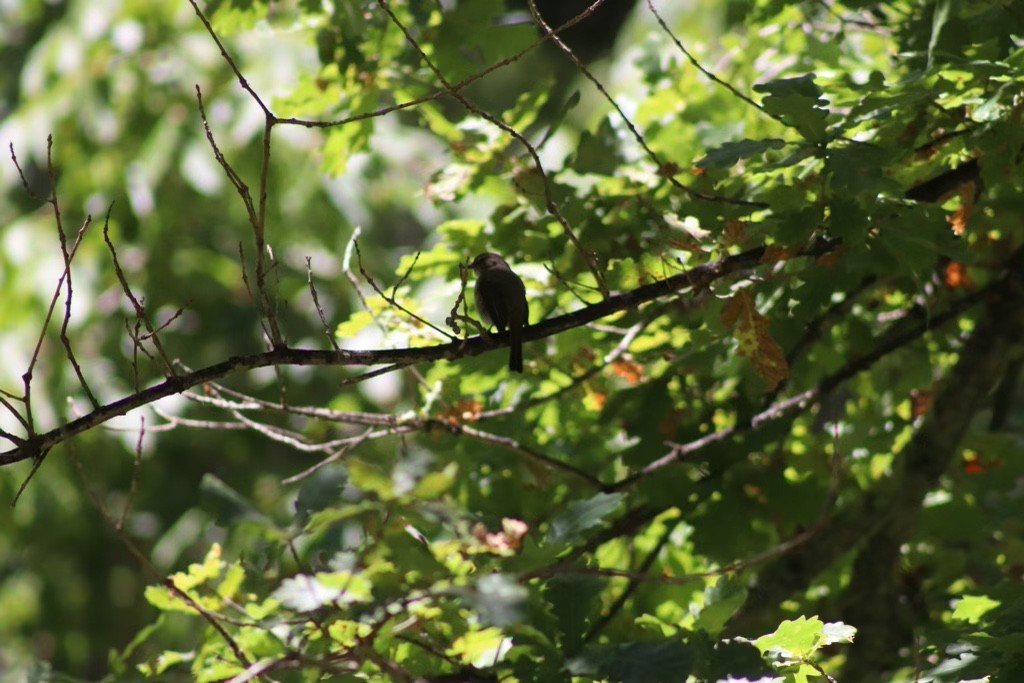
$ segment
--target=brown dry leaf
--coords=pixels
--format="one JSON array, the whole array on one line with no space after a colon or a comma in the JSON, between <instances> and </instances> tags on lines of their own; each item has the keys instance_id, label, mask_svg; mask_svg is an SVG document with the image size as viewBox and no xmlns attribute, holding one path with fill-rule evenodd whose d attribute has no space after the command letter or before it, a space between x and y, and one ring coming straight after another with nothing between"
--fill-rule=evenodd
<instances>
[{"instance_id":1,"label":"brown dry leaf","mask_svg":"<svg viewBox=\"0 0 1024 683\"><path fill-rule=\"evenodd\" d=\"M446 409L438 414L438 419L453 425L461 424L467 422L474 422L485 407L478 401L471 399L465 399L456 402Z\"/></svg>"},{"instance_id":2,"label":"brown dry leaf","mask_svg":"<svg viewBox=\"0 0 1024 683\"><path fill-rule=\"evenodd\" d=\"M528 532L530 527L526 522L515 518L502 518L502 528L503 532L512 544L516 547L520 545L522 540Z\"/></svg>"},{"instance_id":3,"label":"brown dry leaf","mask_svg":"<svg viewBox=\"0 0 1024 683\"><path fill-rule=\"evenodd\" d=\"M842 245L816 258L816 264L826 267L831 267L835 265L842 253L844 249Z\"/></svg>"},{"instance_id":4,"label":"brown dry leaf","mask_svg":"<svg viewBox=\"0 0 1024 683\"><path fill-rule=\"evenodd\" d=\"M968 221L974 208L975 194L975 187L973 183L965 183L960 188L959 194L961 199L960 206L948 220L952 227L953 232L958 236L963 236L966 230Z\"/></svg>"},{"instance_id":5,"label":"brown dry leaf","mask_svg":"<svg viewBox=\"0 0 1024 683\"><path fill-rule=\"evenodd\" d=\"M491 533L483 523L477 523L471 530L471 534L476 540L489 549L503 555L509 555L520 549L523 539L529 531L529 526L523 521L512 518L502 518L502 531Z\"/></svg>"},{"instance_id":6,"label":"brown dry leaf","mask_svg":"<svg viewBox=\"0 0 1024 683\"><path fill-rule=\"evenodd\" d=\"M760 263L765 264L769 264L776 263L790 259L800 251L794 247L786 247L779 245L770 245L765 248L764 253L760 259Z\"/></svg>"},{"instance_id":7,"label":"brown dry leaf","mask_svg":"<svg viewBox=\"0 0 1024 683\"><path fill-rule=\"evenodd\" d=\"M664 418L658 426L659 433L666 439L672 439L678 436L680 426L683 422L682 418L684 414L682 411L673 410Z\"/></svg>"},{"instance_id":8,"label":"brown dry leaf","mask_svg":"<svg viewBox=\"0 0 1024 683\"><path fill-rule=\"evenodd\" d=\"M925 389L916 389L911 391L911 413L914 419L920 417L929 411L934 401L934 390L930 388Z\"/></svg>"},{"instance_id":9,"label":"brown dry leaf","mask_svg":"<svg viewBox=\"0 0 1024 683\"><path fill-rule=\"evenodd\" d=\"M681 169L677 164L671 162L667 162L660 165L657 173L663 177L670 178L680 173Z\"/></svg>"},{"instance_id":10,"label":"brown dry leaf","mask_svg":"<svg viewBox=\"0 0 1024 683\"><path fill-rule=\"evenodd\" d=\"M694 240L688 237L689 238L670 238L668 241L669 246L677 250L691 252L689 253L701 254L705 253L704 249Z\"/></svg>"},{"instance_id":11,"label":"brown dry leaf","mask_svg":"<svg viewBox=\"0 0 1024 683\"><path fill-rule=\"evenodd\" d=\"M985 473L989 468L981 462L980 456L974 452L969 452L964 454L963 470L966 474L975 475Z\"/></svg>"},{"instance_id":12,"label":"brown dry leaf","mask_svg":"<svg viewBox=\"0 0 1024 683\"><path fill-rule=\"evenodd\" d=\"M779 383L788 377L788 364L782 349L769 333L770 319L762 315L756 310L752 295L749 290L742 290L734 295L727 304L721 315L723 324L733 329L734 336L739 342L738 353L749 360L757 373L766 382L768 391L775 389Z\"/></svg>"},{"instance_id":13,"label":"brown dry leaf","mask_svg":"<svg viewBox=\"0 0 1024 683\"><path fill-rule=\"evenodd\" d=\"M946 267L944 277L945 284L952 289L961 288L974 289L974 283L968 272L967 268L964 264L957 262L950 262Z\"/></svg>"},{"instance_id":14,"label":"brown dry leaf","mask_svg":"<svg viewBox=\"0 0 1024 683\"><path fill-rule=\"evenodd\" d=\"M739 244L746 238L747 228L747 222L733 219L727 222L725 227L723 236L726 244Z\"/></svg>"},{"instance_id":15,"label":"brown dry leaf","mask_svg":"<svg viewBox=\"0 0 1024 683\"><path fill-rule=\"evenodd\" d=\"M618 360L612 363L612 371L617 375L633 385L639 384L644 378L643 366L633 361L623 360Z\"/></svg>"}]
</instances>

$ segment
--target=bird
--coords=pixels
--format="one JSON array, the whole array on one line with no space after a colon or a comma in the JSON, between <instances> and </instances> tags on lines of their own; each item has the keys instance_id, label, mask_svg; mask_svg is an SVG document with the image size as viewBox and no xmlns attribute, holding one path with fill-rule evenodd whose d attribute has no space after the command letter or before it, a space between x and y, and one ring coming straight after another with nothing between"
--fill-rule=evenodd
<instances>
[{"instance_id":1,"label":"bird","mask_svg":"<svg viewBox=\"0 0 1024 683\"><path fill-rule=\"evenodd\" d=\"M477 276L474 292L477 311L485 324L495 326L499 332L508 331L510 344L509 371L523 373L522 344L523 330L528 323L529 311L524 284L502 257L494 253L486 252L479 255L471 262L470 267Z\"/></svg>"}]
</instances>

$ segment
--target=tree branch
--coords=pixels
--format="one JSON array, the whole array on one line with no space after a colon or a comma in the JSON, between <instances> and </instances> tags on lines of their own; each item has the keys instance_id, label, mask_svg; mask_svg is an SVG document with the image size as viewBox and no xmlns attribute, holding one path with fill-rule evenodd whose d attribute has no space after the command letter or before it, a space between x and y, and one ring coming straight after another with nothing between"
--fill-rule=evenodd
<instances>
[{"instance_id":1,"label":"tree branch","mask_svg":"<svg viewBox=\"0 0 1024 683\"><path fill-rule=\"evenodd\" d=\"M891 554L892 542L904 542L915 526L925 494L935 486L940 476L947 470L976 412L987 402L989 393L1005 373L1013 350L1021 347L1024 336L1024 249L1009 260L1008 274L989 291L987 310L967 342L925 420L899 458L899 471L876 485L856 501L837 511L826 522L826 531L763 571L732 627L739 631L763 615L774 614L775 606L793 592L804 588L819 574L857 546L867 542L855 566L855 574L847 593L851 601L866 584L868 567L875 578L881 576L877 563L886 563L890 570L900 554ZM847 609L857 619L862 643L865 633L894 618L893 610L902 609L897 603L877 601L871 614L852 606ZM863 656L880 659L901 643L888 640L881 644L868 639ZM872 583L870 594L877 594L880 589ZM877 673L877 663L864 665Z\"/></svg>"},{"instance_id":2,"label":"tree branch","mask_svg":"<svg viewBox=\"0 0 1024 683\"><path fill-rule=\"evenodd\" d=\"M474 356L507 344L507 333L486 338L478 336L429 347L367 350L312 350L283 347L257 354L232 357L208 367L167 378L162 382L103 406L69 423L41 434L29 434L13 449L0 453L0 466L9 465L29 458L81 433L117 417L166 397L181 393L192 387L217 380L235 373L265 367L290 366L367 366L390 365L392 370L422 362L459 359ZM765 247L760 247L687 270L677 275L622 293L611 296L597 303L526 328L523 333L524 341L540 340L620 311L632 309L661 297L687 289L700 290L717 279L758 266L765 253ZM814 257L835 249L839 242L819 240L802 252L801 256Z\"/></svg>"}]
</instances>

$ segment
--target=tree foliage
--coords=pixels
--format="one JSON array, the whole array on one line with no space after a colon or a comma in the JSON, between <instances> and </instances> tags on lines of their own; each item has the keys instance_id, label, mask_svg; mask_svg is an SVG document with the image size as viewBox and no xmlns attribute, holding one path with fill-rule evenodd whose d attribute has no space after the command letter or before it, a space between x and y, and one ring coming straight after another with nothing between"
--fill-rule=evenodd
<instances>
[{"instance_id":1,"label":"tree foliage","mask_svg":"<svg viewBox=\"0 0 1024 683\"><path fill-rule=\"evenodd\" d=\"M0 535L0 626L8 669L116 680L565 681L1017 681L1024 672L1020 532L1024 409L1017 397L1024 360L1024 231L1022 223L1024 12L1012 2L656 2L598 1L570 12L540 3L339 1L22 4L5 25L5 204L0 208L5 366L0 382L0 487L12 506ZM526 283L531 309L523 377L506 372L504 338L477 323L467 262L488 249L503 254Z\"/></svg>"}]
</instances>

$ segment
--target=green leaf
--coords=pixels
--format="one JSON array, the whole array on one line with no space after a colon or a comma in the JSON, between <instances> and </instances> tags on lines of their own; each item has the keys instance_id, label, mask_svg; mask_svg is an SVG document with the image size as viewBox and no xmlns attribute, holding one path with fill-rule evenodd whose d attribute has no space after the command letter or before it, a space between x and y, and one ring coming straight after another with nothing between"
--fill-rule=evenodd
<instances>
[{"instance_id":1,"label":"green leaf","mask_svg":"<svg viewBox=\"0 0 1024 683\"><path fill-rule=\"evenodd\" d=\"M872 240L869 244L879 246L905 270L919 276L932 270L945 240L936 239L934 221L943 220L932 213L927 218L933 223L912 223L911 219L917 216L910 216L899 222L891 223L879 231L876 239ZM950 241L952 241L952 230L946 225L939 224L940 229L948 233Z\"/></svg>"},{"instance_id":2,"label":"green leaf","mask_svg":"<svg viewBox=\"0 0 1024 683\"><path fill-rule=\"evenodd\" d=\"M820 89L815 82L815 74L811 73L799 77L776 80L753 86L756 92L767 93L762 103L766 111L780 118L789 125L797 129L804 138L813 143L819 143L825 141L827 124L826 119L828 112L822 105L826 104Z\"/></svg>"},{"instance_id":3,"label":"green leaf","mask_svg":"<svg viewBox=\"0 0 1024 683\"><path fill-rule=\"evenodd\" d=\"M976 624L981 620L984 615L1000 606L1001 602L990 598L984 595L964 595L957 603L952 615L952 619L965 621L971 624Z\"/></svg>"},{"instance_id":4,"label":"green leaf","mask_svg":"<svg viewBox=\"0 0 1024 683\"><path fill-rule=\"evenodd\" d=\"M466 664L479 668L491 666L503 659L511 647L512 643L499 629L491 627L480 630L471 631L455 639L447 654L458 657Z\"/></svg>"},{"instance_id":5,"label":"green leaf","mask_svg":"<svg viewBox=\"0 0 1024 683\"><path fill-rule=\"evenodd\" d=\"M686 680L693 668L693 653L687 645L677 640L665 640L658 642L636 642L586 648L580 655L568 661L567 668L573 675L604 679L617 683L676 683Z\"/></svg>"},{"instance_id":6,"label":"green leaf","mask_svg":"<svg viewBox=\"0 0 1024 683\"><path fill-rule=\"evenodd\" d=\"M701 610L694 625L695 629L702 629L714 636L719 634L732 616L743 604L748 596L745 582L735 577L723 577L705 590L704 595L705 605Z\"/></svg>"},{"instance_id":7,"label":"green leaf","mask_svg":"<svg viewBox=\"0 0 1024 683\"><path fill-rule=\"evenodd\" d=\"M352 156L365 150L373 131L373 123L371 119L364 119L329 129L323 149L323 170L334 176L342 176L347 169L347 165Z\"/></svg>"},{"instance_id":8,"label":"green leaf","mask_svg":"<svg viewBox=\"0 0 1024 683\"><path fill-rule=\"evenodd\" d=\"M934 62L934 57L935 49L938 44L942 30L949 18L951 6L951 0L936 0L933 6L932 22L928 45L928 63L930 67Z\"/></svg>"},{"instance_id":9,"label":"green leaf","mask_svg":"<svg viewBox=\"0 0 1024 683\"><path fill-rule=\"evenodd\" d=\"M394 484L390 475L374 465L355 459L350 459L347 463L347 471L352 485L363 491L376 494L382 500L391 500L395 497Z\"/></svg>"},{"instance_id":10,"label":"green leaf","mask_svg":"<svg viewBox=\"0 0 1024 683\"><path fill-rule=\"evenodd\" d=\"M263 2L256 0L216 0L207 7L206 12L215 31L222 37L235 35L240 32L253 29L259 21L267 17L269 7L267 2Z\"/></svg>"},{"instance_id":11,"label":"green leaf","mask_svg":"<svg viewBox=\"0 0 1024 683\"><path fill-rule=\"evenodd\" d=\"M164 651L153 660L147 663L142 664L138 667L143 674L149 677L161 675L173 666L184 663L193 661L194 657L193 653L189 652Z\"/></svg>"},{"instance_id":12,"label":"green leaf","mask_svg":"<svg viewBox=\"0 0 1024 683\"><path fill-rule=\"evenodd\" d=\"M438 232L447 240L458 245L466 245L480 241L482 235L486 226L483 221L470 219L458 219L456 220L449 220L442 223L437 227Z\"/></svg>"},{"instance_id":13,"label":"green leaf","mask_svg":"<svg viewBox=\"0 0 1024 683\"><path fill-rule=\"evenodd\" d=\"M582 538L584 532L603 523L605 518L617 510L625 498L624 494L618 493L612 494L600 493L587 500L570 503L565 511L556 517L551 523L548 535L548 541L557 544L572 543Z\"/></svg>"},{"instance_id":14,"label":"green leaf","mask_svg":"<svg viewBox=\"0 0 1024 683\"><path fill-rule=\"evenodd\" d=\"M786 145L784 140L773 138L761 140L753 140L747 139L737 142L729 142L708 150L705 156L695 164L698 168L707 169L725 169L729 168L739 161L762 155L765 151L781 149Z\"/></svg>"},{"instance_id":15,"label":"green leaf","mask_svg":"<svg viewBox=\"0 0 1024 683\"><path fill-rule=\"evenodd\" d=\"M740 683L744 681L756 681L773 678L775 670L766 663L758 650L749 642L738 640L713 640L705 631L698 631L689 637L688 643L694 652L694 674L698 680L717 681L727 680L731 683Z\"/></svg>"},{"instance_id":16,"label":"green leaf","mask_svg":"<svg viewBox=\"0 0 1024 683\"><path fill-rule=\"evenodd\" d=\"M783 621L773 633L760 637L754 641L754 645L764 654L774 651L778 652L785 658L804 659L810 656L820 645L819 640L824 628L823 622L815 616L810 619L802 616L797 619Z\"/></svg>"},{"instance_id":17,"label":"green leaf","mask_svg":"<svg viewBox=\"0 0 1024 683\"><path fill-rule=\"evenodd\" d=\"M456 4L443 14L441 26L432 41L436 64L451 82L456 82L477 72L490 65L527 47L535 38L532 25L510 24L500 21L501 15L506 11L504 5L486 0L465 0ZM421 3L412 3L413 7Z\"/></svg>"},{"instance_id":18,"label":"green leaf","mask_svg":"<svg viewBox=\"0 0 1024 683\"><path fill-rule=\"evenodd\" d=\"M582 644L592 617L600 607L598 598L607 583L603 578L588 576L574 576L572 577L556 577L547 583L544 594L550 604L562 636L561 641L567 653L575 653Z\"/></svg>"},{"instance_id":19,"label":"green leaf","mask_svg":"<svg viewBox=\"0 0 1024 683\"><path fill-rule=\"evenodd\" d=\"M893 157L893 152L873 145L858 144L838 149L830 148L826 154L825 171L829 176L832 190L843 199L851 198L855 195L865 195L866 200L874 200L880 192L898 196L902 191L900 185L885 174L885 166Z\"/></svg>"},{"instance_id":20,"label":"green leaf","mask_svg":"<svg viewBox=\"0 0 1024 683\"><path fill-rule=\"evenodd\" d=\"M592 173L604 175L612 175L622 162L618 150L618 139L609 119L605 118L594 133L585 131L581 136L575 152L570 161L572 168L581 173Z\"/></svg>"},{"instance_id":21,"label":"green leaf","mask_svg":"<svg viewBox=\"0 0 1024 683\"><path fill-rule=\"evenodd\" d=\"M455 483L459 468L457 463L451 462L442 469L428 473L419 480L412 492L407 495L416 500L435 500L450 490Z\"/></svg>"}]
</instances>

